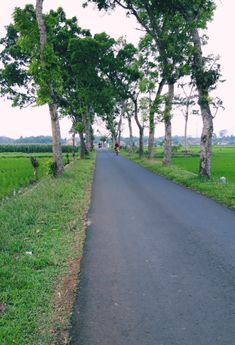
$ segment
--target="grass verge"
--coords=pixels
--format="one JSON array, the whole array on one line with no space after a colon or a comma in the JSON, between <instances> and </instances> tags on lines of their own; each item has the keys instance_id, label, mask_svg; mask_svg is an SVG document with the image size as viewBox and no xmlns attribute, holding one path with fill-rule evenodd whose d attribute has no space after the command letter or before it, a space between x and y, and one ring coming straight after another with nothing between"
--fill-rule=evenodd
<instances>
[{"instance_id":1,"label":"grass verge","mask_svg":"<svg viewBox=\"0 0 235 345\"><path fill-rule=\"evenodd\" d=\"M90 199L90 189L95 163L95 156L91 155L89 159L72 163L67 167L63 177L56 179L46 177L35 186L31 191L10 200L0 207L0 277L0 345L6 345L15 344L19 345L36 344L66 344L74 296L76 288L79 265L85 234L85 219Z\"/></svg>"},{"instance_id":2,"label":"grass verge","mask_svg":"<svg viewBox=\"0 0 235 345\"><path fill-rule=\"evenodd\" d=\"M140 159L136 153L131 155L125 151L121 151L121 154L125 157L146 168L155 173L165 177L177 183L185 186L201 193L235 210L235 183L220 184L218 178L213 178L208 181L202 179L196 174L192 172L183 169L178 166L173 165L169 167L164 166L161 161L156 159L150 160L146 158Z\"/></svg>"}]
</instances>

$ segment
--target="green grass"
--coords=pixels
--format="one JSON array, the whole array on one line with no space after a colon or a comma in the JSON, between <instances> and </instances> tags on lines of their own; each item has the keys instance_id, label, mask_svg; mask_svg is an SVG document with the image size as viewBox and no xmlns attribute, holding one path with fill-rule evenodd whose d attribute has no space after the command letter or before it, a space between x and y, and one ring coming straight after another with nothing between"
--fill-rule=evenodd
<instances>
[{"instance_id":1,"label":"green grass","mask_svg":"<svg viewBox=\"0 0 235 345\"><path fill-rule=\"evenodd\" d=\"M152 160L148 160L147 158L139 159L138 154L129 155L126 151L122 151L122 155L145 167L150 170L167 178L177 183L200 192L235 210L235 147L213 147L212 162L212 178L208 181L202 180L198 175L199 161L199 157L194 154L198 152L198 148L193 150L194 156L184 156L179 151L172 160L172 164L169 168L162 165L162 153L158 148L157 152L156 159ZM228 183L222 186L219 182L219 177L225 176Z\"/></svg>"},{"instance_id":2,"label":"green grass","mask_svg":"<svg viewBox=\"0 0 235 345\"><path fill-rule=\"evenodd\" d=\"M67 167L63 177L56 179L48 177L42 179L33 189L6 202L0 208L0 221L1 225L0 232L0 304L6 306L5 312L0 315L0 345L7 345L15 344L20 345L28 345L51 344L56 334L52 334L55 329L54 318L55 312L53 304L54 292L62 276L68 271L68 261L72 258L79 258L84 237L84 218L89 203L90 195L88 191L91 181L95 163L94 154L88 159L72 163ZM65 315L65 325L69 325L69 315ZM79 250L75 250L78 246L75 240L79 236ZM60 323L55 328L61 328Z\"/></svg>"},{"instance_id":3,"label":"green grass","mask_svg":"<svg viewBox=\"0 0 235 345\"><path fill-rule=\"evenodd\" d=\"M213 147L212 154L212 161L211 165L212 177L213 179L218 180L220 176L225 176L228 182L235 183L235 147ZM191 156L184 156L180 155L182 156L177 156L172 158L172 164L181 168L185 170L190 171L197 174L199 169L199 157Z\"/></svg>"},{"instance_id":4,"label":"green grass","mask_svg":"<svg viewBox=\"0 0 235 345\"><path fill-rule=\"evenodd\" d=\"M17 153L1 153L0 156L0 199L4 198L3 197L11 195L13 192L25 187L35 181L35 178L33 173L33 169L31 164L30 159L31 154ZM52 159L52 155L47 153L37 153L32 156L37 158L39 162L39 178L40 178L48 174L49 168L49 163ZM66 160L66 156L64 154L64 160Z\"/></svg>"}]
</instances>

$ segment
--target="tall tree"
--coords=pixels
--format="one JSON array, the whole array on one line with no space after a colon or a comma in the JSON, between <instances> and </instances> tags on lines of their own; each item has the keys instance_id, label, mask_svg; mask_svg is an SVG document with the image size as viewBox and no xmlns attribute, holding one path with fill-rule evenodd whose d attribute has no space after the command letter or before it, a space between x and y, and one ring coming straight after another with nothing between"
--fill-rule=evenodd
<instances>
[{"instance_id":1,"label":"tall tree","mask_svg":"<svg viewBox=\"0 0 235 345\"><path fill-rule=\"evenodd\" d=\"M53 144L53 155L56 168L56 175L59 176L63 174L63 162L61 144L61 137L59 120L58 109L55 96L55 91L51 80L46 79L45 80L43 74L40 82L44 84L43 87L45 87L45 84L48 84L48 89L50 100L48 103L51 121L52 132ZM46 27L44 22L43 13L43 0L36 0L36 17L38 25L40 41L40 54L42 75L44 71L45 72L44 76L48 74L47 65L46 49L47 39ZM50 53L53 54L53 49L51 46Z\"/></svg>"},{"instance_id":2,"label":"tall tree","mask_svg":"<svg viewBox=\"0 0 235 345\"><path fill-rule=\"evenodd\" d=\"M178 88L179 88L181 92L180 94L175 96L174 100L174 104L178 107L180 107L185 120L184 127L184 150L186 155L187 153L189 148L188 147L188 124L189 116L191 113L195 114L199 114L199 110L193 109L191 108L196 105L196 100L197 96L195 93L195 84L191 82L186 82L185 80L181 80L178 84Z\"/></svg>"},{"instance_id":3,"label":"tall tree","mask_svg":"<svg viewBox=\"0 0 235 345\"><path fill-rule=\"evenodd\" d=\"M139 86L140 92L147 94L149 99L149 127L148 150L148 158L152 159L154 155L155 124L156 120L156 116L159 112L163 97L161 97L162 91L165 83L165 79L161 79L161 67L158 61L158 52L154 44L152 39L149 35L145 35L140 41L139 46L139 59L140 69L142 73L142 77Z\"/></svg>"},{"instance_id":4,"label":"tall tree","mask_svg":"<svg viewBox=\"0 0 235 345\"><path fill-rule=\"evenodd\" d=\"M133 45L128 43L122 38L116 41L104 34L94 35L100 44L102 54L100 58L100 72L106 82L108 82L111 91L113 95L114 107L115 111L111 113L106 113L106 120L108 128L112 134L113 142L117 140L118 118L122 117L122 113L125 108L125 104L128 99L132 100L135 107L135 114L138 109L138 104L135 94L135 86L140 76L139 70L135 59L136 49Z\"/></svg>"},{"instance_id":5,"label":"tall tree","mask_svg":"<svg viewBox=\"0 0 235 345\"><path fill-rule=\"evenodd\" d=\"M189 47L187 43L188 37L188 33L185 26L182 22L180 15L177 13L173 15L163 11L157 2L148 0L145 1L135 0L130 1L126 0L110 0L92 0L97 3L99 8L112 8L117 5L121 6L129 12L127 13L134 15L155 43L157 50L157 58L159 65L159 78L161 82L159 89L156 93L157 100L153 104L150 116L150 140L149 145L151 157L153 153L152 145L154 133L154 109L159 100L159 92L162 88L162 84L168 84L171 91L175 90L172 86L182 74L187 73L186 60ZM171 125L171 116L169 116L169 111L171 107L169 103L172 101L171 92L170 92L167 103L166 110L166 118L162 117L166 127L165 136L171 135L171 131L167 130ZM171 149L166 146L171 144L171 138L166 138L165 142L165 147L164 154L169 156L163 160L165 164L170 164L171 157L169 157Z\"/></svg>"},{"instance_id":6,"label":"tall tree","mask_svg":"<svg viewBox=\"0 0 235 345\"><path fill-rule=\"evenodd\" d=\"M189 60L192 57L191 69L193 78L195 79L199 95L199 102L203 123L203 127L201 139L201 153L199 171L200 176L210 178L211 174L211 142L213 130L213 119L210 108L210 104L209 91L216 83L219 77L218 68L208 69L206 65L206 61L202 53L199 29L204 29L207 23L212 17L215 6L214 0L181 0L177 1L171 0L154 0L156 1L147 0L143 1L139 0L87 0L97 3L99 9L104 9L113 8L117 5L122 7L128 11L128 13L134 15L142 26L144 27L148 34L152 36L156 43L166 69L172 68L172 62L176 62L173 58L177 57L177 65L180 64L181 54L184 51ZM165 51L164 46L166 41L165 38L170 39L172 49ZM172 30L165 31L165 25L169 28L172 23L175 30L174 34ZM166 36L161 36L161 28L164 29ZM173 80L169 80L169 85L173 85ZM192 43L193 49L190 48ZM189 43L189 47L185 43Z\"/></svg>"},{"instance_id":7,"label":"tall tree","mask_svg":"<svg viewBox=\"0 0 235 345\"><path fill-rule=\"evenodd\" d=\"M191 66L192 70L192 76L196 83L199 95L199 99L198 103L200 107L203 124L203 127L201 137L201 148L199 170L200 177L211 178L211 152L213 129L213 116L210 107L210 102L209 91L214 88L220 76L218 64L213 64L214 67L208 66L207 59L203 56L202 47L202 40L199 33L199 29L205 29L208 21L212 19L215 8L215 1L211 0L194 0L190 5L188 1L181 0L176 3L172 4L168 11L178 11L181 15L187 25L194 48L192 56L192 62Z\"/></svg>"},{"instance_id":8,"label":"tall tree","mask_svg":"<svg viewBox=\"0 0 235 345\"><path fill-rule=\"evenodd\" d=\"M43 1L38 1L36 7L37 15L32 5L26 5L25 9L16 8L13 15L14 23L8 26L6 36L1 41L4 47L1 53L1 59L3 66L1 73L1 94L6 96L12 100L13 106L18 106L22 107L34 103L38 105L48 104L50 113L52 129L53 145L53 153L56 169L56 176L60 176L63 172L63 164L61 148L61 142L59 120L56 100L61 91L61 83L59 59L54 52L52 41L52 37L48 38L42 10Z\"/></svg>"}]
</instances>

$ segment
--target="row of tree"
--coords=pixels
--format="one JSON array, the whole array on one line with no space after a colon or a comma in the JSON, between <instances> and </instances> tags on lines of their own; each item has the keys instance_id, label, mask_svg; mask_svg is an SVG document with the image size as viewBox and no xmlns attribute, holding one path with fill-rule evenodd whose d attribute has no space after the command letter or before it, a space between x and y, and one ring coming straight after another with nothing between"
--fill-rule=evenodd
<instances>
[{"instance_id":1,"label":"row of tree","mask_svg":"<svg viewBox=\"0 0 235 345\"><path fill-rule=\"evenodd\" d=\"M201 176L210 177L211 146L213 130L213 116L210 109L211 99L208 92L214 88L220 76L218 63L211 57L204 57L202 51L202 40L199 34L199 29L204 29L207 23L212 17L215 6L212 0L181 0L177 1L167 0L88 0L97 3L99 9L113 9L116 5L126 9L129 15L134 15L143 28L146 34L140 41L138 49L123 39L115 40L103 33L92 36L88 30L81 29L78 25L76 17L68 20L62 8L43 15L42 10L43 0L36 0L36 8L28 4L24 9L16 8L13 16L14 22L8 26L6 35L0 42L4 47L0 56L3 67L0 71L0 82L1 94L12 100L14 106L24 107L30 104L48 104L52 124L53 150L57 175L62 175L63 168L60 139L59 116L70 116L73 123L73 137L79 133L81 147L80 151L81 159L93 146L93 125L95 117L101 117L111 133L113 142L120 140L123 117L127 118L130 131L130 148L133 144L132 118L134 118L139 130L139 153L142 157L144 150L144 123L148 121L149 132L148 145L148 157L152 158L154 151L154 142L156 121L163 121L165 125L164 156L163 162L167 165L171 163L171 130L172 108L175 103L182 103L187 108L192 102L192 94L182 100L174 96L175 85L186 76L190 78L189 89L196 85L198 101L203 122L203 129L201 139L201 154L199 172Z\"/></svg>"}]
</instances>

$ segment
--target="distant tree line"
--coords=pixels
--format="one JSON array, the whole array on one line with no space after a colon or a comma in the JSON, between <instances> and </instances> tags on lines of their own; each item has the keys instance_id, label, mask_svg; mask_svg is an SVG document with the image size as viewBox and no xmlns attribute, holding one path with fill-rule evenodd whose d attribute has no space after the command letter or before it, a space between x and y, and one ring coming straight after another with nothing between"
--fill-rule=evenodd
<instances>
[{"instance_id":1,"label":"distant tree line","mask_svg":"<svg viewBox=\"0 0 235 345\"><path fill-rule=\"evenodd\" d=\"M36 136L22 137L15 139L7 137L0 137L0 144L40 144L45 144L52 145L52 137L50 136L46 136L40 135L42 136ZM61 139L61 144L66 144L66 139Z\"/></svg>"},{"instance_id":2,"label":"distant tree line","mask_svg":"<svg viewBox=\"0 0 235 345\"><path fill-rule=\"evenodd\" d=\"M219 136L213 135L212 142L213 145L235 145L235 135L229 135L221 137ZM185 150L184 142L186 137L182 136L174 135L176 136L172 136L172 146L181 146L182 150ZM195 137L189 136L187 140L188 141L188 145L187 150L190 151L190 146L200 146L200 137ZM161 137L154 138L154 147L163 147L164 145L164 141L165 137L163 136ZM129 148L129 138L125 137L121 137L120 141L122 145ZM139 137L133 136L133 147L138 148ZM149 137L144 135L143 139L144 147L148 146ZM96 141L97 143L97 138Z\"/></svg>"}]
</instances>

